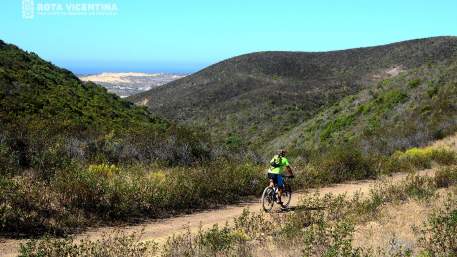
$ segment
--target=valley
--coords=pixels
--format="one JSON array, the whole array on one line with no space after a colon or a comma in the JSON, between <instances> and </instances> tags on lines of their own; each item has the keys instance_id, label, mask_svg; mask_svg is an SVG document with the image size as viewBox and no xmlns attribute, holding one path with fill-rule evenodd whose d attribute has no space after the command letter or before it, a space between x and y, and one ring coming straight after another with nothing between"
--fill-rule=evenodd
<instances>
[{"instance_id":1,"label":"valley","mask_svg":"<svg viewBox=\"0 0 457 257\"><path fill-rule=\"evenodd\" d=\"M368 227L366 222L388 222L376 216L381 213L393 213L382 206L396 204L400 211L408 203L426 212L421 221L433 220L434 210L448 216L444 205L421 205L420 199L430 202L443 190L451 195L455 191L457 155L455 145L457 126L457 39L453 37L437 37L401 42L382 46L317 53L293 52L261 52L231 58L195 73L125 98L116 95L97 83L145 83L156 76L145 74L105 74L82 80L72 73L14 45L0 41L0 237L0 248L5 256L17 256L19 244L24 243L21 256L34 256L41 251L46 256L58 256L63 251L101 251L88 255L115 256L111 252L122 252L134 256L222 256L281 256L281 252L297 257L295 249L320 257L327 251L340 251L356 256L373 250L352 240L382 228ZM265 173L267 162L278 148L286 148L296 176L291 185L297 192L289 212L259 213L258 199L266 183ZM415 252L437 252L434 242L410 236L412 231L405 229L405 235L414 243L401 245ZM430 224L424 226L424 235L441 236ZM315 195L315 189L332 195ZM283 242L284 246L276 245L275 240Z\"/></svg>"}]
</instances>

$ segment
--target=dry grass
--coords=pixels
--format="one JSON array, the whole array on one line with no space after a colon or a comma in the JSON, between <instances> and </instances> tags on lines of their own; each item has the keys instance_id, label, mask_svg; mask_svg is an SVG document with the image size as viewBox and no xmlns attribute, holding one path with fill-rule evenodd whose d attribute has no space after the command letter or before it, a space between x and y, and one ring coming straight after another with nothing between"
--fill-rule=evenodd
<instances>
[{"instance_id":1,"label":"dry grass","mask_svg":"<svg viewBox=\"0 0 457 257\"><path fill-rule=\"evenodd\" d=\"M432 148L439 149L447 149L455 151L457 151L457 133L456 133L453 135L434 142L430 145Z\"/></svg>"},{"instance_id":2,"label":"dry grass","mask_svg":"<svg viewBox=\"0 0 457 257\"><path fill-rule=\"evenodd\" d=\"M379 218L366 223L357 225L355 229L353 245L365 249L379 249L389 253L398 250L401 246L405 249L412 249L415 255L421 250L418 244L418 234L414 229L421 227L427 219L434 211L443 207L446 194L451 189L447 188L438 190L438 194L430 201L422 201L410 199L406 202L400 204L396 203L390 203L385 205L380 211Z\"/></svg>"},{"instance_id":3,"label":"dry grass","mask_svg":"<svg viewBox=\"0 0 457 257\"><path fill-rule=\"evenodd\" d=\"M231 226L217 226L207 229L203 229L196 232L189 230L183 234L177 235L169 239L163 247L163 252L155 251L146 256L160 256L164 257L185 256L263 256L311 256L322 256L332 252L340 254L334 256L375 256L373 252L366 252L374 249L382 251L382 256L407 256L393 254L401 247L420 250L417 238L421 236L413 230L414 226L420 228L434 210L441 208L445 193L451 189L438 189L442 192L436 197L422 194L426 191L432 193L438 188L428 184L434 180L428 177L421 179L409 176L404 182L394 185L386 182L374 187L370 194L347 199L347 196L316 195L317 198L310 198L307 202L312 205L325 207L314 210L302 205L306 211L298 209L294 212L273 214L270 216L263 213L253 213L245 210L242 215L236 218ZM60 245L59 241L52 241L46 242L42 241L28 247L27 252L33 253L42 248L51 250ZM72 249L76 249L71 241L63 245ZM94 247L98 250L98 242ZM36 256L31 254L23 256Z\"/></svg>"}]
</instances>

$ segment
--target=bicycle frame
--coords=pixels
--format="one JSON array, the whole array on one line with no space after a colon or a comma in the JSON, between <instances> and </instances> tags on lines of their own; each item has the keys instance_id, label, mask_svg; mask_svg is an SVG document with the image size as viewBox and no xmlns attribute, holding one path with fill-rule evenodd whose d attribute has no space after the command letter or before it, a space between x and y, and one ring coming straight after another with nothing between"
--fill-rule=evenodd
<instances>
[{"instance_id":1,"label":"bicycle frame","mask_svg":"<svg viewBox=\"0 0 457 257\"><path fill-rule=\"evenodd\" d=\"M270 185L265 188L261 198L263 209L267 212L268 212L273 208L274 204L278 199L279 188L277 184L275 183L272 188ZM284 186L282 196L287 198L287 202L281 207L287 207L290 203L291 199L292 191L289 185L287 184L288 176L284 176Z\"/></svg>"}]
</instances>

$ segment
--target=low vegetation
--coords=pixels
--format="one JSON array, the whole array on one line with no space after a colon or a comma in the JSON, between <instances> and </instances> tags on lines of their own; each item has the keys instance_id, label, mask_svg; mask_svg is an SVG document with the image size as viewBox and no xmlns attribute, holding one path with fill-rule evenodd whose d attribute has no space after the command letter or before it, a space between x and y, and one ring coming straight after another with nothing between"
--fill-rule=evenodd
<instances>
[{"instance_id":1,"label":"low vegetation","mask_svg":"<svg viewBox=\"0 0 457 257\"><path fill-rule=\"evenodd\" d=\"M455 166L450 166L442 168L437 171L435 175L435 179L437 186L442 187L446 187L454 185L457 183L457 166L453 165Z\"/></svg>"},{"instance_id":2,"label":"low vegetation","mask_svg":"<svg viewBox=\"0 0 457 257\"><path fill-rule=\"evenodd\" d=\"M242 215L234 219L232 225L219 226L215 225L208 229L201 229L196 233L189 231L169 238L161 250L151 246L153 251L141 256L160 256L164 257L185 256L329 256L410 256L415 252L419 256L453 256L455 243L455 220L457 192L455 187L447 189L449 193L444 207L436 210L417 231L419 248L411 249L404 245L399 245L391 249L377 249L354 246L354 233L356 225L376 219L387 203L400 204L413 200L425 202L434 201L440 192L437 178L421 177L412 174L405 181L398 183L382 182L373 187L367 195L360 193L351 196L347 195L333 195L329 194L322 196L317 193L302 199L301 204L292 212L284 214L278 213L271 216L261 213L252 212L245 208ZM67 248L71 249L77 247L72 240L46 240L30 241L22 247L22 256L37 256L38 252L61 248L60 244L64 242ZM453 168L443 168L448 173L457 174L457 170ZM86 256L89 252L85 250L74 256ZM121 252L126 246L117 246Z\"/></svg>"},{"instance_id":3,"label":"low vegetation","mask_svg":"<svg viewBox=\"0 0 457 257\"><path fill-rule=\"evenodd\" d=\"M424 250L423 249L422 256L454 256L457 252L457 239L455 236L457 232L457 206L456 202L457 198L455 193L448 196L448 197L443 208L436 210L428 219L420 231L421 235L419 241ZM456 172L454 171L454 177Z\"/></svg>"},{"instance_id":4,"label":"low vegetation","mask_svg":"<svg viewBox=\"0 0 457 257\"><path fill-rule=\"evenodd\" d=\"M129 221L147 218L159 218L203 208L209 208L239 201L246 197L259 195L266 184L265 166L247 162L237 162L222 160L193 167L167 167L155 165L118 165L110 164L74 165L71 161L65 169L61 169L46 180L40 179L40 173L30 170L21 175L0 177L0 226L3 234L16 235L22 234L39 235L49 233L57 235L64 235L90 225L120 221ZM397 152L389 158L366 157L358 150L350 145L338 147L309 163L297 163L295 179L291 181L293 188L312 187L351 180L374 178L381 174L388 174L398 171L411 171L418 168L428 168L435 162L442 164L457 164L456 152L435 148L415 148L402 152ZM437 185L446 186L453 184L453 173L444 169L437 172Z\"/></svg>"},{"instance_id":5,"label":"low vegetation","mask_svg":"<svg viewBox=\"0 0 457 257\"><path fill-rule=\"evenodd\" d=\"M430 147L418 148L415 147L402 152L398 151L393 154L393 158L398 161L400 166L402 166L406 169L411 169L409 170L418 169L426 169L431 168L433 162L442 165L451 165L457 162L457 155L455 151L444 149Z\"/></svg>"},{"instance_id":6,"label":"low vegetation","mask_svg":"<svg viewBox=\"0 0 457 257\"><path fill-rule=\"evenodd\" d=\"M21 246L19 257L45 257L78 256L92 256L115 257L123 256L128 257L133 257L150 256L156 253L157 247L154 243L140 241L140 234L136 234L126 235L118 232L113 235L104 235L101 240L94 241L84 240L81 241L76 244L75 240L71 238L61 239L56 240L48 238L38 241L29 241L25 244Z\"/></svg>"},{"instance_id":7,"label":"low vegetation","mask_svg":"<svg viewBox=\"0 0 457 257\"><path fill-rule=\"evenodd\" d=\"M388 203L401 204L412 199L419 201L427 201L435 199L438 187L434 178L411 176L399 184L381 183L374 187L368 195L356 194L352 196L340 195L312 195L302 200L302 204L291 214L273 214L272 219L265 215L250 212L246 209L243 215L235 219L233 226L217 227L194 234L188 233L170 238L165 247L164 256L258 256L272 255L277 256L273 253L278 250L281 256L411 256L412 250L416 250L425 256L452 256L454 243L455 221L453 216L457 206L454 204L457 197L456 193L451 193L443 210L437 210L427 221L418 235L421 239L421 249L410 249L405 246L397 247L396 250L362 248L353 246L353 234L355 230L355 225L375 219L383 207ZM224 247L216 248L207 242L219 242L215 245Z\"/></svg>"},{"instance_id":8,"label":"low vegetation","mask_svg":"<svg viewBox=\"0 0 457 257\"><path fill-rule=\"evenodd\" d=\"M232 165L226 162L197 168L187 167L172 168L149 171L144 167L122 169L116 166L99 165L86 168L78 168L60 172L47 182L37 180L30 176L17 176L9 179L5 178L0 179L0 226L3 233L38 235L45 233L49 233L61 235L92 224L114 221L126 221L141 218L158 218L202 208L210 208L222 204L238 201L243 197L259 194L265 184L265 178L256 165Z\"/></svg>"}]
</instances>

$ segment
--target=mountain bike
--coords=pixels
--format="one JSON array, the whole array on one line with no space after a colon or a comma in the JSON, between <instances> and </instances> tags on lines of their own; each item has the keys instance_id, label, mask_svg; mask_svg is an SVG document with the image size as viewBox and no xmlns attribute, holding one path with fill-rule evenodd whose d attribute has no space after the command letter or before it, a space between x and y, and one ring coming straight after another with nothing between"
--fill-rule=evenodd
<instances>
[{"instance_id":1,"label":"mountain bike","mask_svg":"<svg viewBox=\"0 0 457 257\"><path fill-rule=\"evenodd\" d=\"M263 209L266 212L270 212L277 201L279 192L278 193L279 188L275 183L274 187L267 186L264 190L262 194L261 201ZM288 208L291 200L292 195L292 191L290 186L287 182L287 180L293 178L293 176L283 176L284 182L284 189L282 194L281 199L283 203L282 208Z\"/></svg>"}]
</instances>

